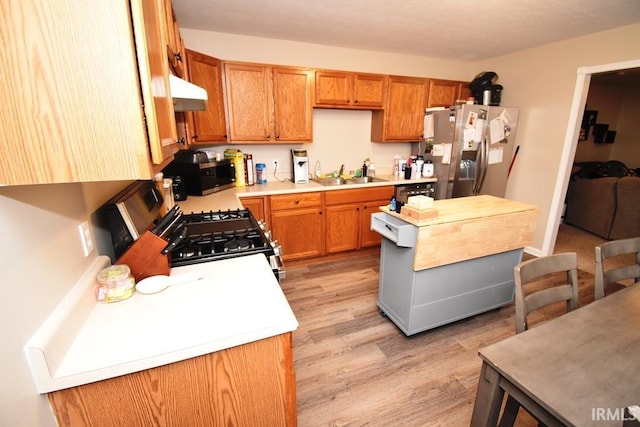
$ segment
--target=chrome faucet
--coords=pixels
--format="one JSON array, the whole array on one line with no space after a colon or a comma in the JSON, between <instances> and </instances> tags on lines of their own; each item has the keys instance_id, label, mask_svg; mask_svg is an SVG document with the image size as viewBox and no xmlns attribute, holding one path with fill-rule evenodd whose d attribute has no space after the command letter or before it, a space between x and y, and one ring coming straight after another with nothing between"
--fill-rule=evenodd
<instances>
[{"instance_id":1,"label":"chrome faucet","mask_svg":"<svg viewBox=\"0 0 640 427\"><path fill-rule=\"evenodd\" d=\"M344 173L344 169L345 165L343 164L342 164L339 170L339 172L338 177L342 177L343 173Z\"/></svg>"}]
</instances>

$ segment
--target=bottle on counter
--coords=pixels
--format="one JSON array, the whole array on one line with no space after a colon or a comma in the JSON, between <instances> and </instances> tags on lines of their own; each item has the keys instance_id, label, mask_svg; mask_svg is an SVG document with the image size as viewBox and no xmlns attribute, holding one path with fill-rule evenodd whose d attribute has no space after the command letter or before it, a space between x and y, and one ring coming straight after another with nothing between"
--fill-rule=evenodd
<instances>
[{"instance_id":1,"label":"bottle on counter","mask_svg":"<svg viewBox=\"0 0 640 427\"><path fill-rule=\"evenodd\" d=\"M246 185L250 186L254 185L255 181L254 174L254 170L253 159L252 154L244 154L245 177Z\"/></svg>"},{"instance_id":2,"label":"bottle on counter","mask_svg":"<svg viewBox=\"0 0 640 427\"><path fill-rule=\"evenodd\" d=\"M365 161L362 166L361 175L363 177L367 177L367 170L368 168Z\"/></svg>"},{"instance_id":3,"label":"bottle on counter","mask_svg":"<svg viewBox=\"0 0 640 427\"><path fill-rule=\"evenodd\" d=\"M267 183L266 170L266 164L262 163L257 163L256 166L256 183L259 184L265 184Z\"/></svg>"},{"instance_id":4,"label":"bottle on counter","mask_svg":"<svg viewBox=\"0 0 640 427\"><path fill-rule=\"evenodd\" d=\"M389 210L395 212L396 208L396 200L395 196L392 196L390 200L389 206Z\"/></svg>"},{"instance_id":5,"label":"bottle on counter","mask_svg":"<svg viewBox=\"0 0 640 427\"><path fill-rule=\"evenodd\" d=\"M415 179L416 178L420 178L422 175L423 170L424 160L423 156L419 155L418 155L415 162L415 170L413 171Z\"/></svg>"}]
</instances>

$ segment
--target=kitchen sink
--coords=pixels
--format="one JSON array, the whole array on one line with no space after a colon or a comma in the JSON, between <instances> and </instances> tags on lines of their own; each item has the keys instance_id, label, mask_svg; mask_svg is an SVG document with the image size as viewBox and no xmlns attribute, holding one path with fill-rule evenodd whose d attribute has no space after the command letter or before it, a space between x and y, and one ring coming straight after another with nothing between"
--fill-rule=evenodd
<instances>
[{"instance_id":1,"label":"kitchen sink","mask_svg":"<svg viewBox=\"0 0 640 427\"><path fill-rule=\"evenodd\" d=\"M315 179L314 181L322 185L327 186L336 186L354 184L362 184L376 182L386 182L386 180L384 179L373 177L357 177L346 179L342 177L337 177L335 178L327 178Z\"/></svg>"}]
</instances>

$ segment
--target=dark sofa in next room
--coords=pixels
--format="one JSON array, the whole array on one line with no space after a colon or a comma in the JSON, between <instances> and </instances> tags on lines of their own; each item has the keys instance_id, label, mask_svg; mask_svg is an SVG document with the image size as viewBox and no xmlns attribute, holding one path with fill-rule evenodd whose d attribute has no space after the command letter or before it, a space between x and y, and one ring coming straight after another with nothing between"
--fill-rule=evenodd
<instances>
[{"instance_id":1,"label":"dark sofa in next room","mask_svg":"<svg viewBox=\"0 0 640 427\"><path fill-rule=\"evenodd\" d=\"M565 223L575 226L609 240L634 237L640 236L640 178L635 170L628 169L623 163L615 161L597 162L577 163L568 186L566 201Z\"/></svg>"}]
</instances>

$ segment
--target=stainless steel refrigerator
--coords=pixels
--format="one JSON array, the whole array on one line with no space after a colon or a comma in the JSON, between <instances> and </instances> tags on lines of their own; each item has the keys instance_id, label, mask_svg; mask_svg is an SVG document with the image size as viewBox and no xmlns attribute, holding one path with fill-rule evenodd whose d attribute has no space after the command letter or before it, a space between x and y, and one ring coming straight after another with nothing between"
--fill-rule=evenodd
<instances>
[{"instance_id":1,"label":"stainless steel refrigerator","mask_svg":"<svg viewBox=\"0 0 640 427\"><path fill-rule=\"evenodd\" d=\"M438 179L437 199L459 197L483 194L504 197L509 172L516 153L515 142L519 109L512 107L491 106L466 104L450 109L435 111L425 111L425 141L433 143L432 153L426 157L433 161L435 174Z\"/></svg>"}]
</instances>

